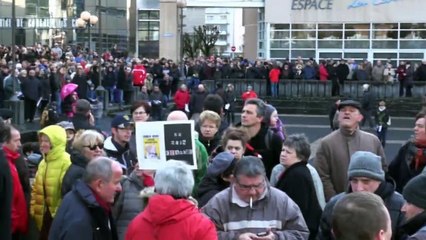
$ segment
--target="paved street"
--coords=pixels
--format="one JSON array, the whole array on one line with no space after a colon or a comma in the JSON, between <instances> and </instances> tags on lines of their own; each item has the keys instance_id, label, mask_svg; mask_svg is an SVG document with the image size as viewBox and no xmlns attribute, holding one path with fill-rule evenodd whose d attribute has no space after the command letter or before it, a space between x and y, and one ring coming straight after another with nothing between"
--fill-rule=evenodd
<instances>
[{"instance_id":1,"label":"paved street","mask_svg":"<svg viewBox=\"0 0 426 240\"><path fill-rule=\"evenodd\" d=\"M288 134L297 133L305 133L311 142L312 148L312 156L313 156L318 145L319 140L330 132L328 116L322 115L291 115L283 114L279 116L285 124L286 128ZM414 125L414 118L400 118L392 117L392 126L388 131L387 144L385 150L388 162L392 160L401 146L403 144L408 140L412 133L412 129ZM98 121L98 127L104 131L110 133L110 124L112 117L106 116ZM28 123L20 126L24 132L37 130L40 128L38 122ZM127 114L128 111L118 112L117 114ZM239 119L239 113L236 116L237 122Z\"/></svg>"}]
</instances>

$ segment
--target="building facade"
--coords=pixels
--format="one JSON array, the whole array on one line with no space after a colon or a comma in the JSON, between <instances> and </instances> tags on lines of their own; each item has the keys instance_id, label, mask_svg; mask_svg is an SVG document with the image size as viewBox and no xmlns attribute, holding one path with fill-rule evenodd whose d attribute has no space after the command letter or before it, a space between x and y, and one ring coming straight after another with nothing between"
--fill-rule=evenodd
<instances>
[{"instance_id":1,"label":"building facade","mask_svg":"<svg viewBox=\"0 0 426 240\"><path fill-rule=\"evenodd\" d=\"M123 1L103 0L16 0L15 6L16 12L16 33L15 38L16 44L28 46L38 43L45 45L52 46L55 41L65 45L76 44L103 51L111 48L113 44L117 44L119 48L124 50L129 48L128 11L130 0ZM8 45L12 44L12 5L10 0L0 0L0 34L0 43ZM76 25L76 20L82 11L88 11L93 15L98 16L99 20L97 24L91 27L90 32L90 39L88 29L79 29Z\"/></svg>"},{"instance_id":2,"label":"building facade","mask_svg":"<svg viewBox=\"0 0 426 240\"><path fill-rule=\"evenodd\" d=\"M426 7L426 1L418 0L322 0L315 1L297 0L283 1L279 0L265 0L265 9L259 9L258 20L258 57L270 59L282 59L287 58L294 59L298 57L320 59L329 58L338 59L342 58L360 60L367 59L371 61L391 59L395 65L401 60L420 61L425 58L426 48L426 16L423 12Z\"/></svg>"}]
</instances>

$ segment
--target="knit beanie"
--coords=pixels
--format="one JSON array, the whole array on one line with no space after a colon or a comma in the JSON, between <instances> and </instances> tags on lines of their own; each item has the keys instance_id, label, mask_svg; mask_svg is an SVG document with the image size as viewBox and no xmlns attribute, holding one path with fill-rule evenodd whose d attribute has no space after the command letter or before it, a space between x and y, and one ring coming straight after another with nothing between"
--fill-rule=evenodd
<instances>
[{"instance_id":1,"label":"knit beanie","mask_svg":"<svg viewBox=\"0 0 426 240\"><path fill-rule=\"evenodd\" d=\"M276 109L276 108L269 104L266 104L265 113L263 120L264 123L268 126L270 125L270 121L272 113L277 110Z\"/></svg>"},{"instance_id":2,"label":"knit beanie","mask_svg":"<svg viewBox=\"0 0 426 240\"><path fill-rule=\"evenodd\" d=\"M406 201L420 208L426 209L426 174L423 173L411 179L406 185L403 190L403 196Z\"/></svg>"},{"instance_id":3,"label":"knit beanie","mask_svg":"<svg viewBox=\"0 0 426 240\"><path fill-rule=\"evenodd\" d=\"M381 157L374 154L370 152L362 151L356 151L351 157L349 166L348 171L348 178L351 179L355 177L364 177L380 181L385 181L385 174L382 168Z\"/></svg>"}]
</instances>

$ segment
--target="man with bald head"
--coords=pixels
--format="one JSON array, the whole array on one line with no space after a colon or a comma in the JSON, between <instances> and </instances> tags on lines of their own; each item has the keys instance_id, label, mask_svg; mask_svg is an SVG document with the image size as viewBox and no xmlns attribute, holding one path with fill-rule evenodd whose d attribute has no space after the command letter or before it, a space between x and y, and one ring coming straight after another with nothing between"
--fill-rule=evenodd
<instances>
[{"instance_id":1,"label":"man with bald head","mask_svg":"<svg viewBox=\"0 0 426 240\"><path fill-rule=\"evenodd\" d=\"M194 176L195 184L193 190L193 196L196 197L199 183L201 182L201 180L206 173L207 171L208 156L207 151L203 144L198 140L198 133L195 131L193 131L195 134L196 155L197 165L198 169L195 171ZM170 112L167 118L167 121L187 121L188 119L187 115L184 112L177 110Z\"/></svg>"},{"instance_id":2,"label":"man with bald head","mask_svg":"<svg viewBox=\"0 0 426 240\"><path fill-rule=\"evenodd\" d=\"M185 112L179 110L175 110L175 111L170 112L167 118L167 121L173 121L184 120L188 120L188 118L186 114L187 113L183 113Z\"/></svg>"}]
</instances>

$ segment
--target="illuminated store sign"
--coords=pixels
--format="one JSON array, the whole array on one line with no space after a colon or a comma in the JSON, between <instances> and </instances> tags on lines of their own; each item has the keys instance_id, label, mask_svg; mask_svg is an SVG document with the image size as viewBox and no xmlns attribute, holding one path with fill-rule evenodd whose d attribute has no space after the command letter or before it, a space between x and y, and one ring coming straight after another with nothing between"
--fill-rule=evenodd
<instances>
[{"instance_id":1,"label":"illuminated store sign","mask_svg":"<svg viewBox=\"0 0 426 240\"><path fill-rule=\"evenodd\" d=\"M70 23L68 19L62 18L17 18L16 21L16 27L19 28L34 28L41 29L46 28L44 29L61 28L61 29L68 28L76 28L76 20L72 19ZM12 26L12 19L10 18L0 18L0 28L11 28Z\"/></svg>"}]
</instances>

